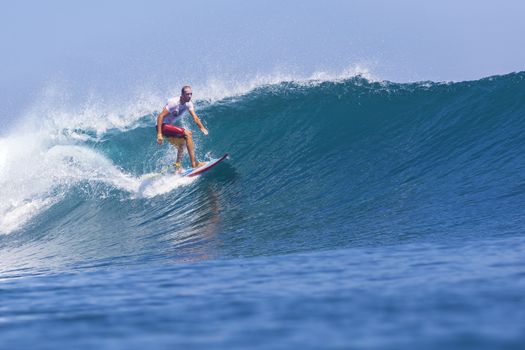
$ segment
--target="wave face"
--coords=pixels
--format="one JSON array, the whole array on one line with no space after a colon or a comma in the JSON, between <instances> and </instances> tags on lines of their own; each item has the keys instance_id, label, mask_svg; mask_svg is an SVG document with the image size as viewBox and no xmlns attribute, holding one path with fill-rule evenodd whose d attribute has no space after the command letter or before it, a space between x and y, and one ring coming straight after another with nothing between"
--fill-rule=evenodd
<instances>
[{"instance_id":1,"label":"wave face","mask_svg":"<svg viewBox=\"0 0 525 350\"><path fill-rule=\"evenodd\" d=\"M215 101L197 100L198 112L210 131L210 136L194 133L200 160L228 153L232 156L201 177L183 180L172 177L147 177L175 161L175 152L169 145L157 146L154 132L155 106L141 112L125 110L99 115L94 106L68 114L49 106L50 114L36 125L29 117L15 130L23 130L0 140L0 294L3 299L0 338L12 348L136 349L177 347L202 349L291 348L438 349L521 349L524 342L523 211L525 200L525 72L470 82L395 84L356 77L340 81L285 82L257 87L247 93Z\"/></svg>"},{"instance_id":2,"label":"wave face","mask_svg":"<svg viewBox=\"0 0 525 350\"><path fill-rule=\"evenodd\" d=\"M198 112L210 131L209 137L195 134L198 156L202 159L228 152L231 158L204 176L193 180L162 179L145 185L143 175L160 169L173 161L176 153L167 146L156 146L154 132L154 114L128 119L128 124L99 131L87 125L71 128L51 126L26 137L12 136L1 140L1 247L8 265L46 266L89 263L95 261L134 261L166 259L184 260L272 255L362 246L392 245L423 241L475 240L481 238L518 234L525 223L522 213L525 195L525 73L517 73L470 82L401 84L370 81L361 77L338 81L285 82L259 87L243 95L226 98L216 102L197 101Z\"/></svg>"}]
</instances>

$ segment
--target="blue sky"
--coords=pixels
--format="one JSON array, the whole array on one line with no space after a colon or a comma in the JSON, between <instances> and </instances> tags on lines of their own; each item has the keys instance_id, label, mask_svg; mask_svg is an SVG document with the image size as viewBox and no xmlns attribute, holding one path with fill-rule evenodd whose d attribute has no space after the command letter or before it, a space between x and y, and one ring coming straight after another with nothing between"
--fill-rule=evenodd
<instances>
[{"instance_id":1,"label":"blue sky","mask_svg":"<svg viewBox=\"0 0 525 350\"><path fill-rule=\"evenodd\" d=\"M249 79L256 75L280 73L305 77L316 71L337 72L356 65L366 66L379 78L397 81L432 80L461 80L525 70L525 46L522 41L525 30L525 1L489 1L343 0L308 1L290 0L243 1L239 0L191 1L100 1L21 0L3 3L0 15L0 40L2 47L0 58L0 100L0 121L19 114L48 83L55 81L65 81L70 89L80 96L95 88L101 95L123 94L139 86L149 86L156 90L171 89L183 82L200 82L212 79Z\"/></svg>"}]
</instances>

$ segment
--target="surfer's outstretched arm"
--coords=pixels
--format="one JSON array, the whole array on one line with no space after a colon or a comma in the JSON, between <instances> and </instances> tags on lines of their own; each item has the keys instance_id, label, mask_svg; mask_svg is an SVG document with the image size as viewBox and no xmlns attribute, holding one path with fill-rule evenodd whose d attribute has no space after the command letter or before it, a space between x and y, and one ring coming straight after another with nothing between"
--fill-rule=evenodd
<instances>
[{"instance_id":1,"label":"surfer's outstretched arm","mask_svg":"<svg viewBox=\"0 0 525 350\"><path fill-rule=\"evenodd\" d=\"M165 116L169 113L167 109L165 108L164 108L157 118L157 142L158 144L162 144L163 140L162 129L162 124Z\"/></svg>"},{"instance_id":2,"label":"surfer's outstretched arm","mask_svg":"<svg viewBox=\"0 0 525 350\"><path fill-rule=\"evenodd\" d=\"M196 124L197 124L201 131L202 132L206 135L208 135L208 131L203 125L199 118L195 112L196 111L190 110L189 111L189 112L192 116Z\"/></svg>"}]
</instances>

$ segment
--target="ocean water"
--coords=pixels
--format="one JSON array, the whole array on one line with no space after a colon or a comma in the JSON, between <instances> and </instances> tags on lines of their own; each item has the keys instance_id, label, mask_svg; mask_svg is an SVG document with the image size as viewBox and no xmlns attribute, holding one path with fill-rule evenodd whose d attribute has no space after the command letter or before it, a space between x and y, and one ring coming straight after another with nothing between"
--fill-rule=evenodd
<instances>
[{"instance_id":1,"label":"ocean water","mask_svg":"<svg viewBox=\"0 0 525 350\"><path fill-rule=\"evenodd\" d=\"M190 179L167 177L147 181L147 175L175 161L175 151L167 145L157 146L153 126L160 106L143 105L120 113L99 113L94 109L51 113L27 135L7 134L0 138L0 349L124 349L163 348L228 349L524 349L525 339L525 72L472 81L451 83L391 83L358 76L342 79L275 82L217 99L202 97L194 90L197 111L211 133L206 138L193 127L199 160L230 153L230 157L201 177Z\"/></svg>"}]
</instances>

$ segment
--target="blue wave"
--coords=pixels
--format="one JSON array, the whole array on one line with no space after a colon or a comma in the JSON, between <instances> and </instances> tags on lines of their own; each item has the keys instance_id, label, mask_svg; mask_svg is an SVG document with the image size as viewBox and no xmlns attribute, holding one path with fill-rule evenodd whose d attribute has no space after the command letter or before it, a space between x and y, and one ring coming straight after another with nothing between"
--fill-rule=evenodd
<instances>
[{"instance_id":1,"label":"blue wave","mask_svg":"<svg viewBox=\"0 0 525 350\"><path fill-rule=\"evenodd\" d=\"M196 134L197 153L202 158L231 153L229 160L198 180L151 198L135 197L112 183L86 179L67 188L59 201L14 234L2 237L4 247L59 240L69 255L81 261L114 257L116 253L128 256L152 255L162 259L166 251L180 259L268 255L356 246L423 241L461 240L512 234L524 223L521 213L525 191L525 143L522 136L525 130L525 72L469 82L401 84L369 81L361 77L336 82L284 83L259 87L246 95L228 98L214 103L199 103L199 112L210 131L209 137ZM103 155L126 174L137 177L171 163L174 150L156 145L153 127L155 113L142 118L137 129L107 132L102 138L83 141L81 145Z\"/></svg>"},{"instance_id":2,"label":"blue wave","mask_svg":"<svg viewBox=\"0 0 525 350\"><path fill-rule=\"evenodd\" d=\"M7 301L2 307L1 339L12 348L116 348L171 347L182 344L187 348L317 348L466 349L521 348L523 343L523 211L525 200L525 72L468 82L399 84L369 81L359 77L337 82L285 83L263 86L243 95L211 103L200 101L198 111L211 133L207 138L195 132L199 158L230 153L231 157L198 179L185 181L163 177L145 192L138 189L146 175L173 162L176 153L167 145L157 146L153 127L155 111L124 129L113 129L101 135L92 129L60 130L64 135L25 137L22 148L15 137L7 142L16 156L0 151L0 248L0 293Z\"/></svg>"}]
</instances>

